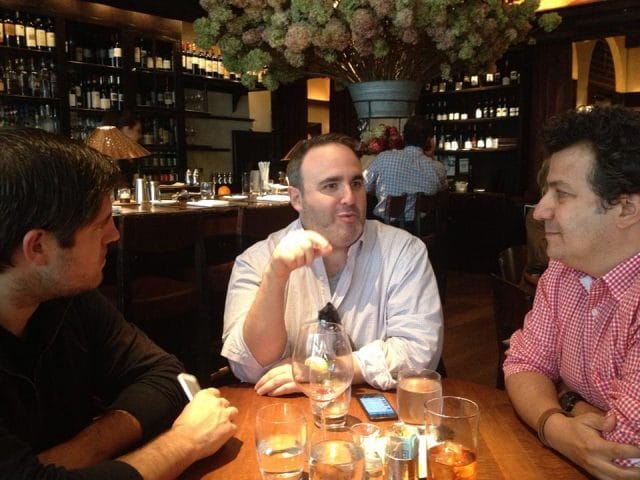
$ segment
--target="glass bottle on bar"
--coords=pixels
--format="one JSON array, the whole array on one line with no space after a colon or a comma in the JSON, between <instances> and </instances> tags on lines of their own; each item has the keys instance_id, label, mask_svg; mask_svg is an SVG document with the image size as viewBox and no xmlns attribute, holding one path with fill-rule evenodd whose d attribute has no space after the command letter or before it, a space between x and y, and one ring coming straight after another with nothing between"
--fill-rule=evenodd
<instances>
[{"instance_id":1,"label":"glass bottle on bar","mask_svg":"<svg viewBox=\"0 0 640 480\"><path fill-rule=\"evenodd\" d=\"M4 39L4 44L7 46L15 46L15 24L9 13L7 12L4 17L3 21Z\"/></svg>"},{"instance_id":2,"label":"glass bottle on bar","mask_svg":"<svg viewBox=\"0 0 640 480\"><path fill-rule=\"evenodd\" d=\"M37 47L36 33L36 29L34 24L30 16L25 15L24 25L25 33L25 44L27 48L36 49Z\"/></svg>"},{"instance_id":3,"label":"glass bottle on bar","mask_svg":"<svg viewBox=\"0 0 640 480\"><path fill-rule=\"evenodd\" d=\"M54 51L56 46L55 33L54 24L52 19L48 18L45 25L46 35L46 49L49 51Z\"/></svg>"}]
</instances>

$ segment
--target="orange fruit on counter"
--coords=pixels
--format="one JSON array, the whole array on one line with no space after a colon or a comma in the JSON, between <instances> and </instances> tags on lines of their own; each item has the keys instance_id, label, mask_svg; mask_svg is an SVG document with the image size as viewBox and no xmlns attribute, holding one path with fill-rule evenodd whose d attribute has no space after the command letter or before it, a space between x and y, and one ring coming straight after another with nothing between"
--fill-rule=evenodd
<instances>
[{"instance_id":1,"label":"orange fruit on counter","mask_svg":"<svg viewBox=\"0 0 640 480\"><path fill-rule=\"evenodd\" d=\"M231 190L228 186L224 185L223 185L219 187L218 191L218 195L227 195L231 194Z\"/></svg>"}]
</instances>

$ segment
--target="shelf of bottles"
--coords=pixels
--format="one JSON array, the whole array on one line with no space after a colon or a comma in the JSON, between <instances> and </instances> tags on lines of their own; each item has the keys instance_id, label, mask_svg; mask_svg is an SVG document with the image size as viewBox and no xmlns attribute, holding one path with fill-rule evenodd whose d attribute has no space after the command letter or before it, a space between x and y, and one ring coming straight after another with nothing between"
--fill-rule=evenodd
<instances>
[{"instance_id":1,"label":"shelf of bottles","mask_svg":"<svg viewBox=\"0 0 640 480\"><path fill-rule=\"evenodd\" d=\"M135 40L133 56L133 71L135 75L135 89L136 95L135 100L136 110L147 111L159 109L164 110L175 110L176 106L176 74L173 63L175 44L172 42L140 37Z\"/></svg>"},{"instance_id":2,"label":"shelf of bottles","mask_svg":"<svg viewBox=\"0 0 640 480\"><path fill-rule=\"evenodd\" d=\"M66 39L64 48L68 75L68 88L66 99L69 108L70 134L73 139L85 140L91 131L102 123L104 117L108 111L118 112L124 109L124 93L122 84L123 68L123 53L118 30L92 25L90 29L84 24L68 21L66 27Z\"/></svg>"},{"instance_id":3,"label":"shelf of bottles","mask_svg":"<svg viewBox=\"0 0 640 480\"><path fill-rule=\"evenodd\" d=\"M436 79L428 85L423 108L427 117L433 121L437 155L457 155L470 153L511 152L518 150L520 106L519 72L506 62L495 73L473 74L466 74L458 76L451 81Z\"/></svg>"},{"instance_id":4,"label":"shelf of bottles","mask_svg":"<svg viewBox=\"0 0 640 480\"><path fill-rule=\"evenodd\" d=\"M54 55L56 43L53 19L42 15L35 15L20 11L0 10L0 75L0 126L21 126L39 128L52 132L60 132L59 116L59 100Z\"/></svg>"}]
</instances>

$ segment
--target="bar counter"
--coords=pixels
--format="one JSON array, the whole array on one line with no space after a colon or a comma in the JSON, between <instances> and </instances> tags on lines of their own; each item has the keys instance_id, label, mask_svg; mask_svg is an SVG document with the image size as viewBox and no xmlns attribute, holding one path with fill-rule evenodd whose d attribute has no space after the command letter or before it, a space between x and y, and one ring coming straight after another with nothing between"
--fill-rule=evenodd
<instances>
[{"instance_id":1,"label":"bar counter","mask_svg":"<svg viewBox=\"0 0 640 480\"><path fill-rule=\"evenodd\" d=\"M542 446L535 433L521 422L515 413L505 391L488 386L452 379L443 379L443 394L470 398L480 405L480 430L477 480L526 480L551 479L576 480L589 478L586 474L555 452ZM186 480L212 480L216 479L259 480L260 476L256 457L254 433L256 412L261 406L281 401L299 404L307 414L308 429L317 428L313 425L308 398L302 395L295 395L279 398L259 396L254 392L252 385L241 384L220 388L222 395L238 408L239 412L236 422L238 429L235 436L216 454L195 464L179 478ZM364 412L355 398L357 394L377 391L367 387L354 387L349 411L348 424L368 421ZM384 392L385 396L395 408L396 402L396 392ZM383 431L392 421L377 422Z\"/></svg>"}]
</instances>

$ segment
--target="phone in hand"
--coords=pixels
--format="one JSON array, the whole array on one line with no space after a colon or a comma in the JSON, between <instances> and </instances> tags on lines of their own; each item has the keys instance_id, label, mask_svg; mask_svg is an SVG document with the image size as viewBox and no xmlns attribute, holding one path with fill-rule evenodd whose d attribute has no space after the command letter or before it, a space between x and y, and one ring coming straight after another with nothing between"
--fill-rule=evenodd
<instances>
[{"instance_id":1,"label":"phone in hand","mask_svg":"<svg viewBox=\"0 0 640 480\"><path fill-rule=\"evenodd\" d=\"M368 418L373 421L398 419L398 417L396 412L384 395L380 393L371 393L367 394L357 395L357 399L366 413Z\"/></svg>"},{"instance_id":2,"label":"phone in hand","mask_svg":"<svg viewBox=\"0 0 640 480\"><path fill-rule=\"evenodd\" d=\"M184 372L177 375L177 379L189 401L191 401L197 392L201 390L199 383L197 379L194 375Z\"/></svg>"}]
</instances>

